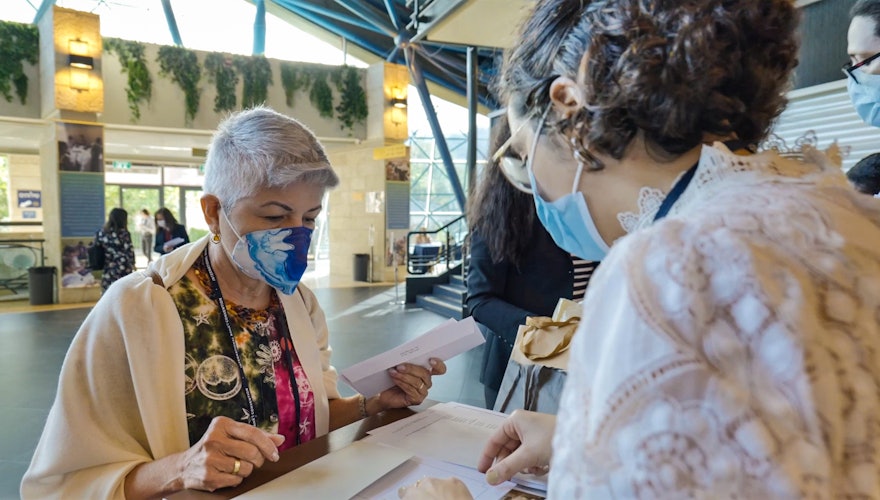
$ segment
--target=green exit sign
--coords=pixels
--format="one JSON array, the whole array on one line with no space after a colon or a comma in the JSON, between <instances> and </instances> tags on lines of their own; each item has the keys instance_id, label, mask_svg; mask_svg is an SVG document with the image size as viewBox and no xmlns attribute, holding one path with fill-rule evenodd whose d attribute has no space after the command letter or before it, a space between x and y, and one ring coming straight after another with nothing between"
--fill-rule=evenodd
<instances>
[{"instance_id":1,"label":"green exit sign","mask_svg":"<svg viewBox=\"0 0 880 500\"><path fill-rule=\"evenodd\" d=\"M111 166L115 169L131 169L131 162L119 161L113 161Z\"/></svg>"}]
</instances>

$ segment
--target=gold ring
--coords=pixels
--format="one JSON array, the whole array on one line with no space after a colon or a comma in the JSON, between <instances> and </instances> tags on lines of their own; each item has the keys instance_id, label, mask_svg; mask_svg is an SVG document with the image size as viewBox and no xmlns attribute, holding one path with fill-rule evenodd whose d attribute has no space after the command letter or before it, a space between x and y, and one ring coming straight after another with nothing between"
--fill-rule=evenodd
<instances>
[{"instance_id":1,"label":"gold ring","mask_svg":"<svg viewBox=\"0 0 880 500\"><path fill-rule=\"evenodd\" d=\"M236 476L240 470L241 465L241 461L239 459L235 459L233 469L231 473Z\"/></svg>"},{"instance_id":2,"label":"gold ring","mask_svg":"<svg viewBox=\"0 0 880 500\"><path fill-rule=\"evenodd\" d=\"M418 390L420 391L425 388L425 383L422 381L420 385Z\"/></svg>"}]
</instances>

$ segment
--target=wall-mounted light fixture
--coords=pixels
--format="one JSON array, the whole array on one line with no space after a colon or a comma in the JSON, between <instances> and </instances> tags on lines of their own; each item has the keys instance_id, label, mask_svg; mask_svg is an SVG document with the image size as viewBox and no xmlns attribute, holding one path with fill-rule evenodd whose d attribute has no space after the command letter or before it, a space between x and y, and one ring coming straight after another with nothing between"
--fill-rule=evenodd
<instances>
[{"instance_id":1,"label":"wall-mounted light fixture","mask_svg":"<svg viewBox=\"0 0 880 500\"><path fill-rule=\"evenodd\" d=\"M391 98L390 103L393 107L401 109L405 109L407 106L407 100L404 98Z\"/></svg>"},{"instance_id":2,"label":"wall-mounted light fixture","mask_svg":"<svg viewBox=\"0 0 880 500\"><path fill-rule=\"evenodd\" d=\"M69 51L68 62L70 67L82 69L93 69L94 65L94 61L93 57L89 56L89 42L78 40L69 40Z\"/></svg>"},{"instance_id":3,"label":"wall-mounted light fixture","mask_svg":"<svg viewBox=\"0 0 880 500\"><path fill-rule=\"evenodd\" d=\"M403 109L407 108L407 101L406 97L404 93L401 89L397 87L393 87L390 92L391 95L390 104L393 108Z\"/></svg>"},{"instance_id":4,"label":"wall-mounted light fixture","mask_svg":"<svg viewBox=\"0 0 880 500\"><path fill-rule=\"evenodd\" d=\"M93 57L89 56L89 42L77 39L69 41L68 45L69 49L68 59L69 71L69 85L71 89L79 91L85 91L90 89L90 79L89 70L93 69L94 65L94 61Z\"/></svg>"}]
</instances>

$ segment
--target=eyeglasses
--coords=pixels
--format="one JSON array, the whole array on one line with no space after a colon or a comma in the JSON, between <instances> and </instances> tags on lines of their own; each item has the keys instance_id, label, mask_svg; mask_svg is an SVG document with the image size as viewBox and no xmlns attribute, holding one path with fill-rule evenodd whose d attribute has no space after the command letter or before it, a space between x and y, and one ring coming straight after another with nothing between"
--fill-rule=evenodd
<instances>
[{"instance_id":1,"label":"eyeglasses","mask_svg":"<svg viewBox=\"0 0 880 500\"><path fill-rule=\"evenodd\" d=\"M840 69L857 83L859 83L855 73L856 70L865 66L871 63L876 59L880 58L880 51L856 64L853 64L850 62L845 63Z\"/></svg>"},{"instance_id":2,"label":"eyeglasses","mask_svg":"<svg viewBox=\"0 0 880 500\"><path fill-rule=\"evenodd\" d=\"M548 104L547 108L542 114L537 128L535 132L528 156L524 159L513 156L507 154L513 143L514 139L529 122L529 119L524 119L514 132L496 151L492 157L492 161L498 164L505 178L517 189L528 194L534 194L534 189L532 185L529 173L531 159L534 155L546 120L552 105Z\"/></svg>"}]
</instances>

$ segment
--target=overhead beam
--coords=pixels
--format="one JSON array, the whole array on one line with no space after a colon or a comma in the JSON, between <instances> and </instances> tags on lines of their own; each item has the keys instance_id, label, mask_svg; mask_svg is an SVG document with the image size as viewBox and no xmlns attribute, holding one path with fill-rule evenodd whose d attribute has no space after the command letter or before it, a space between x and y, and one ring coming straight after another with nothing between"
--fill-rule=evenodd
<instances>
[{"instance_id":1,"label":"overhead beam","mask_svg":"<svg viewBox=\"0 0 880 500\"><path fill-rule=\"evenodd\" d=\"M374 26L382 30L389 37L394 38L398 33L393 26L390 26L381 13L373 8L365 2L352 2L349 0L335 0L337 4L343 7Z\"/></svg>"},{"instance_id":2,"label":"overhead beam","mask_svg":"<svg viewBox=\"0 0 880 500\"><path fill-rule=\"evenodd\" d=\"M314 24L327 31L354 43L380 57L386 52L386 49L378 46L350 32L346 32L326 19L322 18L320 15L302 8L293 2L281 0L277 2L296 15Z\"/></svg>"},{"instance_id":3,"label":"overhead beam","mask_svg":"<svg viewBox=\"0 0 880 500\"><path fill-rule=\"evenodd\" d=\"M170 0L161 0L164 12L173 43L177 46L183 47L183 45Z\"/></svg>"},{"instance_id":4,"label":"overhead beam","mask_svg":"<svg viewBox=\"0 0 880 500\"><path fill-rule=\"evenodd\" d=\"M444 135L438 119L424 78L416 60L414 48L408 45L404 50L413 87L417 89L421 103L432 131L433 137L460 209L463 214L466 210L466 197L456 170Z\"/></svg>"},{"instance_id":5,"label":"overhead beam","mask_svg":"<svg viewBox=\"0 0 880 500\"><path fill-rule=\"evenodd\" d=\"M298 0L278 1L278 3L288 8L295 6L299 9L311 12L327 18L339 21L377 34L386 35L384 31L359 18L348 16L321 6Z\"/></svg>"},{"instance_id":6,"label":"overhead beam","mask_svg":"<svg viewBox=\"0 0 880 500\"><path fill-rule=\"evenodd\" d=\"M256 13L254 25L253 55L264 55L265 51L266 23L266 13L265 0L256 0Z\"/></svg>"},{"instance_id":7,"label":"overhead beam","mask_svg":"<svg viewBox=\"0 0 880 500\"><path fill-rule=\"evenodd\" d=\"M389 17L395 30L399 33L401 30L401 24L395 8L393 4L393 0L384 0L384 4L386 8Z\"/></svg>"}]
</instances>

